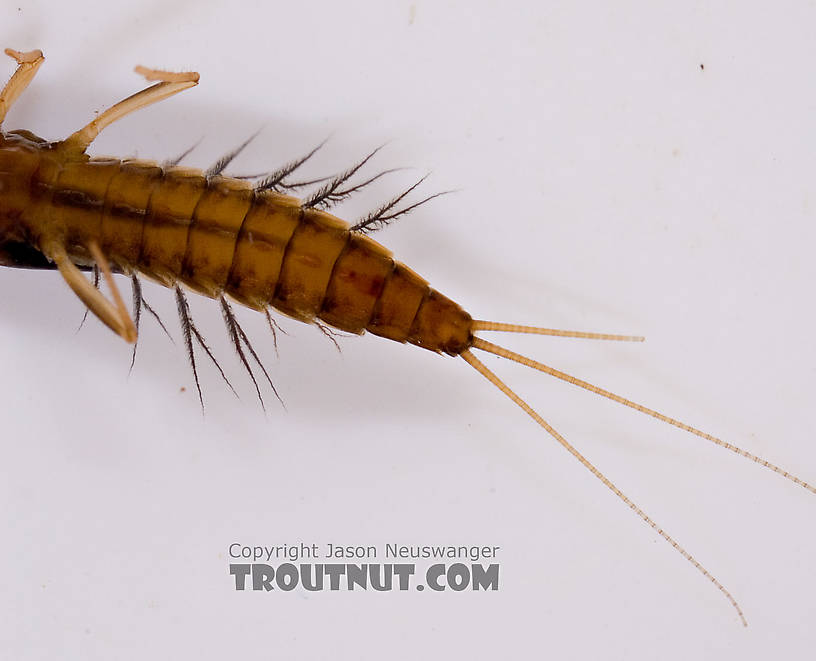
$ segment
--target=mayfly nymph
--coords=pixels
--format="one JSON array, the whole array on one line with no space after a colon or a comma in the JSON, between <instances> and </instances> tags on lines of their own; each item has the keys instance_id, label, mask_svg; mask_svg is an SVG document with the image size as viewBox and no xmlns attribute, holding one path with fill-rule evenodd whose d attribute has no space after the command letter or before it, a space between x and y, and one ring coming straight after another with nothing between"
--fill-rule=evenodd
<instances>
[{"instance_id":1,"label":"mayfly nymph","mask_svg":"<svg viewBox=\"0 0 816 661\"><path fill-rule=\"evenodd\" d=\"M503 331L590 339L640 341L641 337L559 330L475 320L461 306L436 290L367 235L435 196L407 206L403 201L416 185L351 226L326 210L382 175L357 184L349 183L372 155L337 176L294 184L289 178L315 151L251 182L221 174L240 148L205 171L179 166L180 159L162 164L144 160L89 157L87 149L101 130L127 114L197 85L198 73L175 73L139 67L135 70L154 84L114 105L64 140L49 142L24 129L0 133L0 266L57 270L90 311L127 342L136 343L141 309L152 311L143 299L139 276L145 276L174 290L185 343L198 387L193 343L210 353L190 315L184 287L219 301L230 338L261 396L248 362L253 359L273 385L233 312L230 300L268 315L271 308L299 320L357 334L369 333L463 359L521 408L725 595L745 625L743 612L730 592L708 571L477 358L472 350L489 352L533 368L668 423L756 462L816 494L814 487L768 461L695 428L553 368L482 339L477 332ZM21 52L6 49L18 67L0 94L0 128L9 108L34 77L44 58L40 51ZM112 274L130 275L133 293L133 316L128 312ZM286 194L309 185L316 189L302 200ZM113 299L106 298L97 287L101 273ZM91 282L82 271L94 272Z\"/></svg>"}]
</instances>

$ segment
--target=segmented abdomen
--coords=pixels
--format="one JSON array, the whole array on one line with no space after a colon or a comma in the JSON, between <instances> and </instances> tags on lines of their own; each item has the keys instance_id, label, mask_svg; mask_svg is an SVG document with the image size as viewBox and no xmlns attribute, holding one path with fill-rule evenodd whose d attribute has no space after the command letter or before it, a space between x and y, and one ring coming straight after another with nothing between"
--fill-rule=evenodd
<instances>
[{"instance_id":1,"label":"segmented abdomen","mask_svg":"<svg viewBox=\"0 0 816 661\"><path fill-rule=\"evenodd\" d=\"M148 161L104 159L67 160L50 155L46 147L38 144L36 149L13 149L17 178L29 179L30 200L20 209L20 221L36 246L43 246L43 239L62 241L76 263L91 263L87 245L95 240L113 265L125 272L138 271L170 287L180 282L210 298L225 294L250 307L260 310L270 306L303 321L321 320L341 330L356 333L369 332L401 342L408 342L436 351L457 354L470 346L470 317L461 307L429 286L425 280L394 259L390 251L361 233L350 231L348 224L327 212L302 206L296 198L265 191L255 191L247 182L220 176L206 177L201 171L179 167L161 167ZM0 165L9 158L9 145L0 150Z\"/></svg>"}]
</instances>

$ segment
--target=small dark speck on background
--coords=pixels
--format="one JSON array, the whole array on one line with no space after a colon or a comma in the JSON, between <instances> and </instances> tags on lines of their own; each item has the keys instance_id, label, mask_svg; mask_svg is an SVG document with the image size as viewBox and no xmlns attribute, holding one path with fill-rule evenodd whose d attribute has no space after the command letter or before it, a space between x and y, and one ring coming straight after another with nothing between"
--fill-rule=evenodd
<instances>
[{"instance_id":1,"label":"small dark speck on background","mask_svg":"<svg viewBox=\"0 0 816 661\"><path fill-rule=\"evenodd\" d=\"M701 70L705 70L703 69L705 68L703 63L702 63L699 65Z\"/></svg>"},{"instance_id":2,"label":"small dark speck on background","mask_svg":"<svg viewBox=\"0 0 816 661\"><path fill-rule=\"evenodd\" d=\"M182 393L186 392L186 387L183 386L181 387L179 392Z\"/></svg>"}]
</instances>

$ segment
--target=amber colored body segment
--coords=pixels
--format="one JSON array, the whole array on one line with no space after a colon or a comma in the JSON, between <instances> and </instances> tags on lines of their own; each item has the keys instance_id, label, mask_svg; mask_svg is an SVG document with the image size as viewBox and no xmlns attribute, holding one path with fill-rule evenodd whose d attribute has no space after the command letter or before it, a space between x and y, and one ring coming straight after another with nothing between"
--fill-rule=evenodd
<instances>
[{"instance_id":1,"label":"amber colored body segment","mask_svg":"<svg viewBox=\"0 0 816 661\"><path fill-rule=\"evenodd\" d=\"M252 308L262 310L268 305L273 296L289 242L300 221L301 207L296 198L270 193L267 197L269 204L254 204L247 214L238 236L232 268L228 280L227 288L233 298Z\"/></svg>"},{"instance_id":2,"label":"amber colored body segment","mask_svg":"<svg viewBox=\"0 0 816 661\"><path fill-rule=\"evenodd\" d=\"M274 308L297 319L310 322L318 319L336 328L353 333L369 332L400 342L408 342L433 351L457 355L471 346L471 318L460 306L430 287L426 281L393 258L391 252L365 235L350 230L348 224L327 212L301 206L297 199L272 192L256 192L244 181L218 176L208 177L198 170L176 167L163 168L150 161L90 158L46 142L26 132L11 132L0 137L0 242L23 241L42 252L51 241L61 243L76 264L92 264L88 245L95 241L114 268L126 273L139 272L169 287L179 282L209 297L226 294L253 309Z\"/></svg>"},{"instance_id":3,"label":"amber colored body segment","mask_svg":"<svg viewBox=\"0 0 816 661\"><path fill-rule=\"evenodd\" d=\"M224 291L233 261L238 234L244 219L255 199L254 193L249 183L233 179L216 176L208 179L199 178L206 187L195 208L187 237L182 275L189 286L207 296L216 297Z\"/></svg>"},{"instance_id":4,"label":"amber colored body segment","mask_svg":"<svg viewBox=\"0 0 816 661\"><path fill-rule=\"evenodd\" d=\"M392 340L459 356L509 398L714 585L732 605L744 626L748 624L738 603L724 585L474 355L471 349L491 353L537 370L643 413L753 461L816 494L816 486L756 455L671 417L474 335L483 330L605 340L642 341L642 337L552 329L474 320L458 305L429 286L426 281L392 257L387 249L332 215L314 208L321 201L342 198L365 184L337 190L366 160L315 193L310 204L232 179L178 167L161 167L149 161L88 158L86 150L102 129L126 115L198 84L197 72L171 72L137 66L136 71L154 84L118 102L61 142L49 143L25 130L0 133L0 265L42 269L55 268L87 308L127 343L138 340L138 312L143 304L138 277L133 279L135 320L130 317L112 272L142 273L169 287L183 284L209 297L218 297L234 346L262 397L242 346L260 363L223 295L263 311L270 306L305 322L321 321L354 334L368 331ZM0 93L0 127L9 108L35 75L45 56L39 51L4 51L17 62L17 69ZM191 335L208 351L191 321L185 296L177 289L178 310L202 406ZM393 211L406 192L355 227L369 229L409 211L422 202ZM78 268L93 265L105 280L111 298L106 298ZM241 150L219 162L219 171ZM279 172L290 174L304 159Z\"/></svg>"},{"instance_id":5,"label":"amber colored body segment","mask_svg":"<svg viewBox=\"0 0 816 661\"><path fill-rule=\"evenodd\" d=\"M185 256L187 239L193 213L206 188L206 182L202 181L199 171L187 168L172 167L164 170L162 185L156 187L150 200L149 214L145 217L139 261L141 271L166 286L173 286L182 270Z\"/></svg>"}]
</instances>

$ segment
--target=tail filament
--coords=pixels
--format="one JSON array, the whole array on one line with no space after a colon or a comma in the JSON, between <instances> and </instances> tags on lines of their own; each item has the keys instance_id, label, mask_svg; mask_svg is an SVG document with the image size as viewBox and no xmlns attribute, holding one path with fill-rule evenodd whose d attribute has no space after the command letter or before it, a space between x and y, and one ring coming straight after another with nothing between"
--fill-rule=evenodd
<instances>
[{"instance_id":1,"label":"tail filament","mask_svg":"<svg viewBox=\"0 0 816 661\"><path fill-rule=\"evenodd\" d=\"M742 624L747 627L747 621L740 606L728 590L686 550L617 487L529 405L474 356L469 349L460 354L464 360L522 409L551 436L646 523L653 529L717 588L736 610ZM691 426L618 395L539 362L474 336L471 348L494 354L535 369L626 406L706 440L765 467L815 494L816 487L760 457ZM644 337L557 330L484 321L473 321L473 331L498 331L528 333L563 337L623 341L643 341Z\"/></svg>"},{"instance_id":2,"label":"tail filament","mask_svg":"<svg viewBox=\"0 0 816 661\"><path fill-rule=\"evenodd\" d=\"M813 493L816 494L816 487L804 481L787 471L741 448L691 426L632 401L539 362L496 345L479 338L474 338L473 347L514 361L545 373L626 406L709 441L719 446L765 467Z\"/></svg>"}]
</instances>

